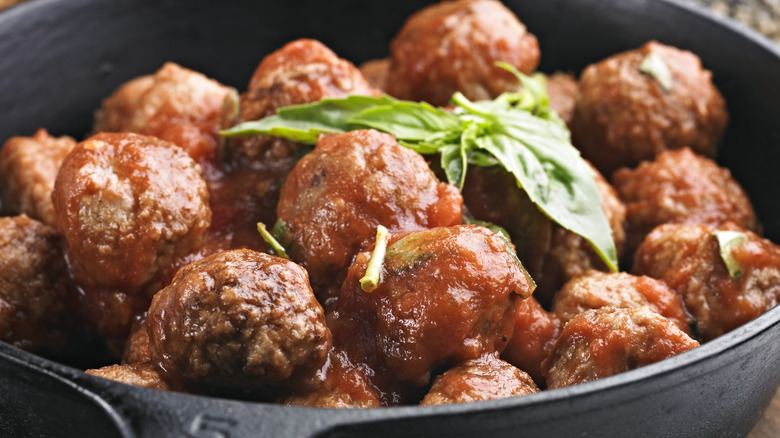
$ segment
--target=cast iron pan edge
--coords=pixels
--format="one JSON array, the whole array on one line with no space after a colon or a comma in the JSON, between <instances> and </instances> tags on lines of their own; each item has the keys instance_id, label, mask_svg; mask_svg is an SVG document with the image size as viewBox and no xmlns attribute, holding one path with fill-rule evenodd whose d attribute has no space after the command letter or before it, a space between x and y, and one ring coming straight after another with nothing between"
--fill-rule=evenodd
<instances>
[{"instance_id":1,"label":"cast iron pan edge","mask_svg":"<svg viewBox=\"0 0 780 438\"><path fill-rule=\"evenodd\" d=\"M342 411L285 407L152 391L98 379L76 370L0 344L0 431L10 436L361 436L558 436L742 436L748 432L780 383L780 309L776 308L749 324L695 350L654 365L595 382L523 397L465 405ZM87 55L111 42L87 39L90 29L107 25L87 19L114 7L112 24L119 36L133 28L121 18L133 12L153 19L159 1L36 0L0 15L0 54L25 52L21 57L0 56L0 98L4 122L0 127L0 141L16 134L28 135L41 124L56 134L85 132L96 103L126 79L155 70L164 60L173 59L240 88L256 64L224 59L228 66L223 72L209 72L208 63L198 64L198 50L176 52L175 58L138 49L105 55L96 65ZM763 148L752 161L741 161L742 145L755 143L769 145L778 138L777 130L742 129L752 123L775 127L779 110L766 102L780 102L778 87L763 76L780 73L780 55L775 46L750 31L679 2L663 0L609 2L604 0L550 0L546 2L506 1L541 39L543 54L542 70L560 68L577 71L593 59L577 59L578 48L545 50L551 32L561 33L569 40L578 40L580 31L571 20L594 20L598 23L586 40L604 51L603 56L641 44L647 37L635 31L629 39L613 38L628 26L625 17L643 16L664 33L663 42L680 45L695 44L711 26L727 29L711 47L697 50L709 68L717 71L716 82L727 97L734 119L721 156L751 194L778 185L776 172L762 172L777 166L777 149ZM65 39L82 47L70 60L84 63L82 71L60 68L61 82L37 81L51 67L42 54ZM778 241L780 215L771 194L756 205L772 240ZM425 1L394 2L390 9L382 2L369 2L375 13L397 22ZM768 87L745 94L730 64L742 54L755 64L746 66L748 80ZM162 37L197 39L206 51L214 49L205 41L209 31L178 28L174 25L163 29ZM174 15L188 9L209 11L211 2L197 0L187 3L161 2L162 9ZM350 56L349 49L336 39L326 42L342 55L357 62L383 54L370 51ZM361 29L368 37L362 42L349 38L351 45L372 45L394 33L397 27L386 32ZM681 14L684 25L666 29L658 18L668 13ZM84 36L58 28L64 18L78 21ZM53 97L46 106L24 104L41 93ZM68 84L93 83L88 93L68 88ZM314 10L322 3L304 0L291 3ZM328 26L316 28L309 36L327 38ZM325 10L315 10L325 23L338 19ZM220 7L243 9L243 2L220 2ZM142 31L135 31L141 47L150 41ZM276 35L275 47L296 36ZM603 13L591 18L586 12L591 7ZM745 108L752 109L749 121L741 120ZM742 38L753 43L746 54ZM345 0L350 8L362 3ZM717 53L730 55L718 61ZM13 76L21 68L26 75ZM565 9L571 14L552 14Z\"/></svg>"}]
</instances>

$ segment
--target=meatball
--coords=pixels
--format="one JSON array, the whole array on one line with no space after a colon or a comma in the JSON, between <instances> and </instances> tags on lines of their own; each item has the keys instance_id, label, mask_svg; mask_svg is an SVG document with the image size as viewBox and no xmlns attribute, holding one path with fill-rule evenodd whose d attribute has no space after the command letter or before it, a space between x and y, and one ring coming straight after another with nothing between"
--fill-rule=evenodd
<instances>
[{"instance_id":1,"label":"meatball","mask_svg":"<svg viewBox=\"0 0 780 438\"><path fill-rule=\"evenodd\" d=\"M630 308L647 307L665 317L686 333L691 334L690 329L691 320L687 313L681 297L673 291L663 282L647 276L636 276L626 273L607 273L591 270L582 275L571 280L555 295L552 306L552 311L564 324L576 316L588 310L604 307Z\"/></svg>"},{"instance_id":2,"label":"meatball","mask_svg":"<svg viewBox=\"0 0 780 438\"><path fill-rule=\"evenodd\" d=\"M340 97L354 94L361 95L379 95L380 91L373 89L353 64L339 57L320 42L308 39L301 39L288 44L264 58L253 74L247 91L240 98L240 110L235 123L257 120L275 114L278 108L287 106L315 102L327 97ZM227 160L234 166L255 168L260 170L290 169L298 157L299 144L290 141L268 136L254 136L228 140L226 147Z\"/></svg>"},{"instance_id":3,"label":"meatball","mask_svg":"<svg viewBox=\"0 0 780 438\"><path fill-rule=\"evenodd\" d=\"M81 142L65 159L56 180L52 198L58 223L64 234L74 260L92 280L103 286L115 288L127 293L135 293L178 255L186 253L200 242L210 220L207 189L198 165L177 146L156 138L127 133L102 133Z\"/></svg>"},{"instance_id":4,"label":"meatball","mask_svg":"<svg viewBox=\"0 0 780 438\"><path fill-rule=\"evenodd\" d=\"M337 408L369 408L382 406L380 393L368 380L365 368L351 363L344 351L336 352L332 349L328 360L323 368L318 374L318 381L312 385L314 389L287 397L282 402L287 405L298 406Z\"/></svg>"},{"instance_id":5,"label":"meatball","mask_svg":"<svg viewBox=\"0 0 780 438\"><path fill-rule=\"evenodd\" d=\"M287 226L292 237L287 249L292 259L308 270L314 288L319 297L334 295L355 255L373 244L378 225L383 225L393 232L418 230L461 223L462 199L455 186L438 181L421 155L398 144L393 136L370 130L360 130L341 134L321 137L314 150L299 161L283 186L277 212L279 219Z\"/></svg>"},{"instance_id":6,"label":"meatball","mask_svg":"<svg viewBox=\"0 0 780 438\"><path fill-rule=\"evenodd\" d=\"M681 295L686 306L696 320L702 339L706 341L721 335L757 317L780 302L780 248L769 241L731 224L718 228L702 225L667 224L658 227L649 234L636 253L632 271L638 275L646 275L663 280L669 287ZM731 276L723 259L716 233L724 230L741 232L745 235L743 243L730 247L730 253L742 272Z\"/></svg>"},{"instance_id":7,"label":"meatball","mask_svg":"<svg viewBox=\"0 0 780 438\"><path fill-rule=\"evenodd\" d=\"M148 362L125 365L112 365L96 369L89 369L85 371L88 374L114 381L131 385L160 390L168 390L173 389L163 380L157 367L153 364Z\"/></svg>"},{"instance_id":8,"label":"meatball","mask_svg":"<svg viewBox=\"0 0 780 438\"><path fill-rule=\"evenodd\" d=\"M627 218L627 241L631 255L649 232L658 225L670 223L704 224L718 226L730 221L758 233L761 228L748 197L741 187L731 176L727 169L719 167L714 161L696 154L687 147L680 150L662 152L651 162L642 163L636 170L620 169L612 176L615 187L626 206Z\"/></svg>"},{"instance_id":9,"label":"meatball","mask_svg":"<svg viewBox=\"0 0 780 438\"><path fill-rule=\"evenodd\" d=\"M728 120L724 99L711 82L711 72L702 68L701 62L695 54L651 41L638 49L615 55L586 68L580 78L580 87L571 126L574 145L604 174L609 175L620 166L633 167L643 160L651 160L661 151L689 146L698 153L713 157ZM664 89L663 80L644 72L643 62L651 62L670 73L670 88Z\"/></svg>"},{"instance_id":10,"label":"meatball","mask_svg":"<svg viewBox=\"0 0 780 438\"><path fill-rule=\"evenodd\" d=\"M555 224L533 204L523 189L518 186L514 176L505 170L497 167L469 167L463 190L463 198L468 210L476 219L484 220L505 228L510 235L520 258L537 284L535 295L542 305L548 306L552 296L567 280L583 273L588 269L609 270L588 241L578 235ZM594 168L594 179L601 198L601 206L610 226L618 254L622 254L625 235L623 224L625 216L625 208L614 190Z\"/></svg>"},{"instance_id":11,"label":"meatball","mask_svg":"<svg viewBox=\"0 0 780 438\"><path fill-rule=\"evenodd\" d=\"M52 228L24 215L0 218L0 310L0 340L26 350L54 354L64 347L68 339L71 323L66 304L71 297L66 263L59 248L59 238Z\"/></svg>"},{"instance_id":12,"label":"meatball","mask_svg":"<svg viewBox=\"0 0 780 438\"><path fill-rule=\"evenodd\" d=\"M360 253L351 267L340 293L335 318L359 321L366 331L336 332L339 343L350 346L368 343L369 365L386 369L400 381L419 386L427 384L432 369L439 364L456 363L499 352L504 349L511 334L519 300L533 292L532 282L505 240L486 228L470 225L463 225L394 235L389 243L381 270L381 280L376 289L369 293L361 289L359 278L364 276L371 255L367 252Z\"/></svg>"},{"instance_id":13,"label":"meatball","mask_svg":"<svg viewBox=\"0 0 780 438\"><path fill-rule=\"evenodd\" d=\"M511 339L502 353L501 358L529 374L537 384L542 385L544 381L541 371L541 363L548 355L560 334L562 326L560 321L555 315L544 310L534 297L530 297L521 301L516 312L513 333Z\"/></svg>"},{"instance_id":14,"label":"meatball","mask_svg":"<svg viewBox=\"0 0 780 438\"><path fill-rule=\"evenodd\" d=\"M537 288L535 295L543 304L547 305L551 302L553 294L561 288L566 281L584 273L589 269L608 271L608 267L588 241L573 232L553 223L550 247L544 257L541 272L536 273ZM626 208L611 185L594 169L594 177L601 201L601 208L608 222L618 258L622 257L624 252L625 234L624 225L626 214Z\"/></svg>"},{"instance_id":15,"label":"meatball","mask_svg":"<svg viewBox=\"0 0 780 438\"><path fill-rule=\"evenodd\" d=\"M325 325L323 311L312 293L305 270L290 261L250 250L232 250L210 256L186 266L177 273L171 284L156 294L148 311L147 327L150 340L149 350L153 359L171 378L180 379L199 387L219 389L261 389L270 385L290 385L321 367L331 346L331 333Z\"/></svg>"},{"instance_id":16,"label":"meatball","mask_svg":"<svg viewBox=\"0 0 780 438\"><path fill-rule=\"evenodd\" d=\"M4 214L10 215L25 214L32 218L43 222L51 226L56 226L55 218L51 198L55 179L64 158L76 146L76 141L69 137L51 137L45 129L40 129L31 137L15 137L8 140L0 153L0 186Z\"/></svg>"},{"instance_id":17,"label":"meatball","mask_svg":"<svg viewBox=\"0 0 780 438\"><path fill-rule=\"evenodd\" d=\"M144 314L134 320L131 326L129 335L125 343L121 359L121 364L131 364L147 362L151 361L151 356L149 350L149 337L146 322L146 315Z\"/></svg>"},{"instance_id":18,"label":"meatball","mask_svg":"<svg viewBox=\"0 0 780 438\"><path fill-rule=\"evenodd\" d=\"M424 101L441 106L447 105L455 92L460 91L471 100L482 100L494 98L505 91L518 89L519 85L515 76L494 65L498 60L512 65L525 74L535 70L539 62L540 53L536 37L527 31L525 27L510 10L496 0L461 0L441 2L427 7L409 17L403 27L392 41L390 48L391 64L387 81L387 93L402 99Z\"/></svg>"},{"instance_id":19,"label":"meatball","mask_svg":"<svg viewBox=\"0 0 780 438\"><path fill-rule=\"evenodd\" d=\"M534 382L528 374L513 366L491 355L482 358L468 361L450 369L436 378L430 390L420 404L425 405L434 405L470 402L495 399L532 394L539 391Z\"/></svg>"},{"instance_id":20,"label":"meatball","mask_svg":"<svg viewBox=\"0 0 780 438\"><path fill-rule=\"evenodd\" d=\"M542 365L543 374L547 377L547 387L553 389L591 381L610 376L654 363L699 346L699 343L691 338L670 321L645 307L630 309L604 307L599 309L587 311L575 317L566 324L550 355Z\"/></svg>"},{"instance_id":21,"label":"meatball","mask_svg":"<svg viewBox=\"0 0 780 438\"><path fill-rule=\"evenodd\" d=\"M216 132L218 128L223 103L233 89L225 86L199 73L182 67L172 62L167 62L155 74L137 78L126 83L104 100L95 120L93 132L131 132L156 136L173 142L184 148L197 160L201 157L213 158L216 145Z\"/></svg>"},{"instance_id":22,"label":"meatball","mask_svg":"<svg viewBox=\"0 0 780 438\"><path fill-rule=\"evenodd\" d=\"M569 74L559 72L552 75L547 76L546 87L549 98L549 105L568 126L570 126L573 116L577 95L579 90L579 85L577 79Z\"/></svg>"},{"instance_id":23,"label":"meatball","mask_svg":"<svg viewBox=\"0 0 780 438\"><path fill-rule=\"evenodd\" d=\"M388 58L371 60L364 63L359 66L359 70L368 83L377 90L384 90L387 88L388 76L391 60Z\"/></svg>"}]
</instances>

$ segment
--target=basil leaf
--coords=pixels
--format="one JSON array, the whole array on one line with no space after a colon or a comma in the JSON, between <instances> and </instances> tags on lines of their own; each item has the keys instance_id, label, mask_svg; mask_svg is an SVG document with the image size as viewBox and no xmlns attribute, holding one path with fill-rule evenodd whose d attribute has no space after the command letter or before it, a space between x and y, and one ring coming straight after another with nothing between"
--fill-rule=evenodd
<instances>
[{"instance_id":1,"label":"basil leaf","mask_svg":"<svg viewBox=\"0 0 780 438\"><path fill-rule=\"evenodd\" d=\"M374 129L385 132L392 132L398 139L408 141L424 141L429 142L434 141L447 133L459 130L460 126L459 120L454 116L440 108L436 108L426 103L398 102L393 104L366 109L349 119L350 124Z\"/></svg>"},{"instance_id":2,"label":"basil leaf","mask_svg":"<svg viewBox=\"0 0 780 438\"><path fill-rule=\"evenodd\" d=\"M386 95L381 97L353 95L341 98L326 98L314 103L284 107L279 109L276 114L256 121L245 122L219 133L224 136L233 137L260 135L270 135L282 137L301 143L314 145L320 133L336 133L349 131L353 128L349 123L350 119L365 110L379 106L391 105L398 101Z\"/></svg>"},{"instance_id":3,"label":"basil leaf","mask_svg":"<svg viewBox=\"0 0 780 438\"><path fill-rule=\"evenodd\" d=\"M648 75L655 79L661 86L666 93L671 92L672 86L672 76L667 64L665 62L656 52L650 52L639 65L639 71Z\"/></svg>"},{"instance_id":4,"label":"basil leaf","mask_svg":"<svg viewBox=\"0 0 780 438\"><path fill-rule=\"evenodd\" d=\"M465 181L466 169L468 161L463 148L463 144L456 144L454 145L447 145L440 148L439 152L441 156L441 166L445 173L449 182L461 189L464 181Z\"/></svg>"},{"instance_id":5,"label":"basil leaf","mask_svg":"<svg viewBox=\"0 0 780 438\"><path fill-rule=\"evenodd\" d=\"M733 250L739 248L747 241L747 236L745 233L734 231L716 231L712 233L716 238L718 242L720 250L719 249L720 256L726 267L728 272L732 279L736 280L743 274L743 269L739 261L734 255Z\"/></svg>"}]
</instances>

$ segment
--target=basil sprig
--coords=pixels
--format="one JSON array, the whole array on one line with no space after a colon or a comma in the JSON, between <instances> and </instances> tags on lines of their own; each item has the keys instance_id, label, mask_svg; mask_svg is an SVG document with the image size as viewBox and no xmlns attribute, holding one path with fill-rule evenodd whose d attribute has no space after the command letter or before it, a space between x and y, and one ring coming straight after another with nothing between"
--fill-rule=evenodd
<instances>
[{"instance_id":1,"label":"basil sprig","mask_svg":"<svg viewBox=\"0 0 780 438\"><path fill-rule=\"evenodd\" d=\"M468 164L486 167L500 165L512 174L538 208L555 222L589 241L611 270L617 271L617 257L611 229L601 208L601 202L592 170L571 144L569 132L562 121L550 108L543 75L525 76L506 64L499 65L514 73L523 85L521 91L502 94L494 100L473 102L458 92L452 97L453 111L448 111L428 104L398 100L391 97L350 96L341 98L327 98L318 102L282 108L273 116L241 124L220 133L229 137L272 135L314 145L320 133L337 133L370 128L394 135L401 144L422 154L440 153L442 166L450 183L462 189Z\"/></svg>"}]
</instances>

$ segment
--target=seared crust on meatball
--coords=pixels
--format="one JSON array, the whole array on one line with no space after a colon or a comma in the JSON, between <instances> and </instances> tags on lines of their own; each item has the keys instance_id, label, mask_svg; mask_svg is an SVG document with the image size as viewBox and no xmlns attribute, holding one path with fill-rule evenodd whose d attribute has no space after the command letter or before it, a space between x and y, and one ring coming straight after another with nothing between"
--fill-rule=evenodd
<instances>
[{"instance_id":1,"label":"seared crust on meatball","mask_svg":"<svg viewBox=\"0 0 780 438\"><path fill-rule=\"evenodd\" d=\"M102 285L133 293L152 278L178 255L186 253L200 243L204 231L209 226L211 214L208 202L208 193L198 165L177 146L153 137L127 133L102 133L81 142L66 158L57 177L52 197L58 222L67 240L69 250L73 258L90 278Z\"/></svg>"},{"instance_id":2,"label":"seared crust on meatball","mask_svg":"<svg viewBox=\"0 0 780 438\"><path fill-rule=\"evenodd\" d=\"M633 272L639 275L646 275L663 280L669 287L681 295L687 308L696 320L702 338L705 342L721 335L757 317L780 302L780 247L732 224L719 228L701 225L668 224L660 226L650 233L640 247L635 256ZM741 269L741 273L735 279L730 275L720 253L720 246L714 233L723 230L744 232L745 241L731 249L731 254Z\"/></svg>"},{"instance_id":3,"label":"seared crust on meatball","mask_svg":"<svg viewBox=\"0 0 780 438\"><path fill-rule=\"evenodd\" d=\"M486 355L485 357L465 362L449 370L437 377L428 393L419 405L434 405L471 402L504 398L531 394L540 391L529 375L512 365L491 355Z\"/></svg>"},{"instance_id":4,"label":"seared crust on meatball","mask_svg":"<svg viewBox=\"0 0 780 438\"><path fill-rule=\"evenodd\" d=\"M561 321L553 314L546 311L533 296L520 301L516 312L512 337L504 350L501 354L501 358L529 374L540 387L544 381L541 371L541 364L548 355L560 334L562 327Z\"/></svg>"},{"instance_id":5,"label":"seared crust on meatball","mask_svg":"<svg viewBox=\"0 0 780 438\"><path fill-rule=\"evenodd\" d=\"M56 354L67 342L69 328L72 324L66 304L70 298L69 284L66 264L59 247L59 237L51 227L24 216L0 218L0 340L25 350Z\"/></svg>"},{"instance_id":6,"label":"seared crust on meatball","mask_svg":"<svg viewBox=\"0 0 780 438\"><path fill-rule=\"evenodd\" d=\"M147 362L151 361L151 356L149 350L149 337L146 322L146 315L144 314L134 320L131 326L129 335L125 343L121 359L121 364L130 364Z\"/></svg>"},{"instance_id":7,"label":"seared crust on meatball","mask_svg":"<svg viewBox=\"0 0 780 438\"><path fill-rule=\"evenodd\" d=\"M582 275L571 280L555 295L552 306L552 311L564 324L576 316L588 310L604 307L630 308L647 307L670 320L685 333L690 334L690 319L685 308L681 297L661 281L647 276L636 276L626 273L608 273L591 270Z\"/></svg>"},{"instance_id":8,"label":"seared crust on meatball","mask_svg":"<svg viewBox=\"0 0 780 438\"><path fill-rule=\"evenodd\" d=\"M159 136L162 131L171 125L202 122L209 120L218 121L223 102L232 89L206 77L202 74L168 61L154 74L133 79L123 85L102 102L101 109L96 116L93 132L131 132Z\"/></svg>"},{"instance_id":9,"label":"seared crust on meatball","mask_svg":"<svg viewBox=\"0 0 780 438\"><path fill-rule=\"evenodd\" d=\"M557 72L546 77L546 87L549 98L549 105L568 126L570 126L573 116L577 95L579 91L579 85L577 79L573 76L566 73Z\"/></svg>"},{"instance_id":10,"label":"seared crust on meatball","mask_svg":"<svg viewBox=\"0 0 780 438\"><path fill-rule=\"evenodd\" d=\"M718 226L730 221L759 234L761 228L747 194L733 178L728 170L717 165L713 160L697 155L689 148L679 150L662 152L651 162L644 162L636 170L620 169L612 176L615 188L626 205L629 252L633 253L648 233L658 225L669 223L702 224Z\"/></svg>"},{"instance_id":11,"label":"seared crust on meatball","mask_svg":"<svg viewBox=\"0 0 780 438\"><path fill-rule=\"evenodd\" d=\"M448 105L454 92L461 91L468 99L477 100L491 99L506 91L517 89L519 84L513 75L496 66L496 62L501 61L514 66L523 73L533 72L538 65L540 54L537 40L509 9L496 0L462 0L441 2L427 7L411 15L390 44L391 65L387 82L387 92L398 98L417 101L422 100L438 106Z\"/></svg>"},{"instance_id":12,"label":"seared crust on meatball","mask_svg":"<svg viewBox=\"0 0 780 438\"><path fill-rule=\"evenodd\" d=\"M163 390L168 390L172 389L162 378L158 368L152 363L147 362L145 363L139 363L123 365L116 364L96 369L89 369L85 371L88 374L118 382L152 389Z\"/></svg>"},{"instance_id":13,"label":"seared crust on meatball","mask_svg":"<svg viewBox=\"0 0 780 438\"><path fill-rule=\"evenodd\" d=\"M378 225L384 225L390 232L411 231L461 223L462 198L454 186L439 181L419 154L398 144L393 136L371 130L360 130L347 133L320 137L314 150L299 161L283 186L277 212L279 219L285 223L293 235L288 250L291 258L307 269L316 293L321 297L329 295L323 288L340 285L355 255L373 244Z\"/></svg>"},{"instance_id":14,"label":"seared crust on meatball","mask_svg":"<svg viewBox=\"0 0 780 438\"><path fill-rule=\"evenodd\" d=\"M542 365L542 369L547 378L547 388L553 389L591 381L610 376L654 363L699 346L699 343L691 338L674 324L665 318L645 307L630 309L605 307L587 311L575 317L566 324L550 355Z\"/></svg>"},{"instance_id":15,"label":"seared crust on meatball","mask_svg":"<svg viewBox=\"0 0 780 438\"><path fill-rule=\"evenodd\" d=\"M57 226L51 199L55 179L64 158L76 146L76 141L69 137L51 137L45 129L40 129L31 137L13 137L6 142L0 153L0 188L2 196L2 206L5 214L14 215L23 214L52 226Z\"/></svg>"},{"instance_id":16,"label":"seared crust on meatball","mask_svg":"<svg viewBox=\"0 0 780 438\"><path fill-rule=\"evenodd\" d=\"M702 68L701 61L695 54L651 41L637 49L612 56L585 69L580 78L580 89L571 126L574 145L603 173L608 176L620 166L635 167L641 160L651 160L662 151L687 146L704 155L713 157L728 120L724 99L712 83L711 72ZM671 77L671 88L667 92L659 80L641 71L640 66L651 53L667 67Z\"/></svg>"},{"instance_id":17,"label":"seared crust on meatball","mask_svg":"<svg viewBox=\"0 0 780 438\"><path fill-rule=\"evenodd\" d=\"M337 306L338 317L362 322L366 333L337 333L344 336L339 342L354 343L369 342L372 354L380 363L370 365L385 366L401 381L421 386L428 382L430 371L439 364L460 362L503 350L512 332L518 299L533 292L532 282L504 240L486 228L469 225L463 225L394 235L387 249L378 288L370 293L361 289L359 280L364 276L370 256L368 252L360 253L351 267L341 290Z\"/></svg>"},{"instance_id":18,"label":"seared crust on meatball","mask_svg":"<svg viewBox=\"0 0 780 438\"><path fill-rule=\"evenodd\" d=\"M238 123L257 120L275 114L278 109L287 106L315 102L327 97L340 97L350 95L380 95L379 91L371 87L356 67L350 62L340 58L322 43L309 39L301 39L289 43L264 58L253 74L247 91L240 98L239 117L233 122ZM264 135L228 140L226 153L229 163L239 167L249 167L263 170L282 169L289 170L297 158L299 145L290 141Z\"/></svg>"},{"instance_id":19,"label":"seared crust on meatball","mask_svg":"<svg viewBox=\"0 0 780 438\"><path fill-rule=\"evenodd\" d=\"M305 269L287 260L248 250L234 250L216 254L186 266L179 271L171 284L156 294L149 309L147 324L150 341L149 349L153 360L173 378L180 378L193 385L208 388L258 389L271 385L294 385L296 381L321 367L331 346L331 333L325 325L323 311L312 293Z\"/></svg>"}]
</instances>

